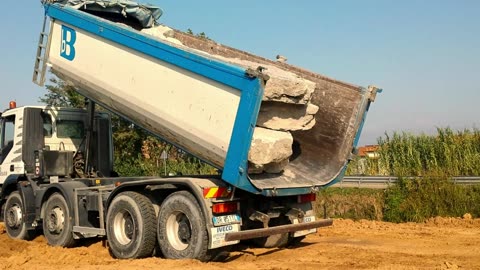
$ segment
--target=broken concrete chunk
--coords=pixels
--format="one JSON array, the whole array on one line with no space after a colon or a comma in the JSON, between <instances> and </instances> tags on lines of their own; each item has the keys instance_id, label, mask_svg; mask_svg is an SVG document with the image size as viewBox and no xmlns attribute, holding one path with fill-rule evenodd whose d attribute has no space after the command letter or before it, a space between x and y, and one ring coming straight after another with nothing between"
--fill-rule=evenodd
<instances>
[{"instance_id":1,"label":"broken concrete chunk","mask_svg":"<svg viewBox=\"0 0 480 270\"><path fill-rule=\"evenodd\" d=\"M286 159L279 162L274 162L263 165L259 165L255 164L249 162L248 173L250 174L254 174L271 173L273 174L278 173L282 173L289 163L289 159Z\"/></svg>"},{"instance_id":2,"label":"broken concrete chunk","mask_svg":"<svg viewBox=\"0 0 480 270\"><path fill-rule=\"evenodd\" d=\"M270 78L265 86L263 100L266 101L278 101L286 103L305 104L311 100L311 96L315 89L315 83L300 78L292 79L284 78L269 74L268 70L263 72L270 76Z\"/></svg>"},{"instance_id":3,"label":"broken concrete chunk","mask_svg":"<svg viewBox=\"0 0 480 270\"><path fill-rule=\"evenodd\" d=\"M265 68L264 73L270 77L265 87L264 91L263 100L268 101L277 101L287 103L304 104L308 103L316 87L316 83L302 78L291 72L283 70L274 66L260 64L255 62L233 58L227 58L216 55L213 55L214 57L246 68L257 69L257 67L261 66Z\"/></svg>"},{"instance_id":4,"label":"broken concrete chunk","mask_svg":"<svg viewBox=\"0 0 480 270\"><path fill-rule=\"evenodd\" d=\"M283 171L289 163L289 159L285 159L285 160L278 162L274 162L264 165L264 171L267 173L282 173Z\"/></svg>"},{"instance_id":5,"label":"broken concrete chunk","mask_svg":"<svg viewBox=\"0 0 480 270\"><path fill-rule=\"evenodd\" d=\"M249 162L248 165L248 174L260 174L264 172L264 165L252 164L254 163Z\"/></svg>"},{"instance_id":6,"label":"broken concrete chunk","mask_svg":"<svg viewBox=\"0 0 480 270\"><path fill-rule=\"evenodd\" d=\"M312 128L315 123L315 115L318 111L319 107L310 103L306 105L294 104L290 104L278 102L263 102L261 106L259 115L257 121L257 125L263 127L270 129L286 131L308 130Z\"/></svg>"},{"instance_id":7,"label":"broken concrete chunk","mask_svg":"<svg viewBox=\"0 0 480 270\"><path fill-rule=\"evenodd\" d=\"M318 106L311 103L308 103L307 106L306 110L306 114L313 115L314 115L319 111L319 107Z\"/></svg>"},{"instance_id":8,"label":"broken concrete chunk","mask_svg":"<svg viewBox=\"0 0 480 270\"><path fill-rule=\"evenodd\" d=\"M292 149L293 139L292 135L288 132L278 131L266 129L264 128L256 127L253 136L251 146L248 157L248 160L252 163L258 165L263 165L274 162L280 162L284 160L289 158L292 154Z\"/></svg>"}]
</instances>

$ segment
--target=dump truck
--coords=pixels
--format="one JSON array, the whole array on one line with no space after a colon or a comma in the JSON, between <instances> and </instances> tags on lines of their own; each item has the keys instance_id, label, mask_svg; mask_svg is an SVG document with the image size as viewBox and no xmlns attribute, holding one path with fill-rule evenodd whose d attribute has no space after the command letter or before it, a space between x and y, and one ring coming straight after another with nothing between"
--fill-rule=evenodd
<instances>
[{"instance_id":1,"label":"dump truck","mask_svg":"<svg viewBox=\"0 0 480 270\"><path fill-rule=\"evenodd\" d=\"M106 238L111 255L122 259L147 257L156 254L175 259L189 258L208 261L230 246L249 239L266 248L297 243L318 228L333 224L331 219L318 219L312 209L317 192L341 179L354 152L369 108L380 88L372 87L365 88L335 80L279 61L273 61L208 40L174 30L173 36L186 46L181 46L140 32L141 25L154 23L160 9L127 1L91 1L69 0L65 1L43 1L45 17L36 56L33 81L39 85L44 85L48 67L59 77L74 86L86 99L86 109L59 108L47 106L17 106L13 101L1 115L0 159L1 213L8 236L18 239L30 239L41 232L51 246L71 247L80 239L94 237ZM265 66L285 70L314 83L315 87L311 93L311 102L320 109L314 115L316 122L312 129L291 131L293 139L292 153L287 166L278 173L250 174L248 157L257 120L269 81ZM95 111L97 104L217 168L220 174L211 176L123 177L114 172L111 114ZM259 65L250 67L230 62L227 58L244 59Z\"/></svg>"}]
</instances>

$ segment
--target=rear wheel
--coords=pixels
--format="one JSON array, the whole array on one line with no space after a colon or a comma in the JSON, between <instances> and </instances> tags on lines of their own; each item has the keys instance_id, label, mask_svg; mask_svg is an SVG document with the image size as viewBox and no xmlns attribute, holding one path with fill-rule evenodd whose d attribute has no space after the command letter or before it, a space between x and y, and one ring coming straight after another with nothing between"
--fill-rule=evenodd
<instances>
[{"instance_id":1,"label":"rear wheel","mask_svg":"<svg viewBox=\"0 0 480 270\"><path fill-rule=\"evenodd\" d=\"M157 232L159 245L164 257L171 259L197 259L201 261L209 261L221 250L208 250L209 239L205 219L199 204L193 195L187 191L179 191L168 196L162 204L159 212Z\"/></svg>"},{"instance_id":2,"label":"rear wheel","mask_svg":"<svg viewBox=\"0 0 480 270\"><path fill-rule=\"evenodd\" d=\"M24 204L21 196L18 191L14 191L9 195L5 204L5 208L4 212L5 214L4 219L7 235L11 238L16 239L27 240L31 240L34 235L34 231L27 230L26 225L24 219Z\"/></svg>"},{"instance_id":3,"label":"rear wheel","mask_svg":"<svg viewBox=\"0 0 480 270\"><path fill-rule=\"evenodd\" d=\"M70 247L74 246L75 240L73 237L73 225L70 210L66 201L64 197L59 193L55 193L50 196L45 205L43 221L43 228L45 237L47 240L48 244L53 246Z\"/></svg>"},{"instance_id":4,"label":"rear wheel","mask_svg":"<svg viewBox=\"0 0 480 270\"><path fill-rule=\"evenodd\" d=\"M155 212L152 202L145 196L136 192L125 192L116 196L113 200L107 212L107 237L111 253L114 257L122 259L139 258L147 257L152 255L156 243Z\"/></svg>"}]
</instances>

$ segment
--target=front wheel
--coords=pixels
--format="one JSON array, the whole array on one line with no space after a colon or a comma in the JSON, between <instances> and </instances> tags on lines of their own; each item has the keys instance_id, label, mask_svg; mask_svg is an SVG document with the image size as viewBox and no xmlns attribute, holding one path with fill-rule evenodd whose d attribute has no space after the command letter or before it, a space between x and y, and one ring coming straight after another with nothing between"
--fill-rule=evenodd
<instances>
[{"instance_id":1,"label":"front wheel","mask_svg":"<svg viewBox=\"0 0 480 270\"><path fill-rule=\"evenodd\" d=\"M75 242L73 235L73 225L71 213L67 203L64 197L59 193L53 193L48 199L45 205L43 221L43 225L44 235L47 240L48 244L53 246L70 247L74 246Z\"/></svg>"},{"instance_id":2,"label":"front wheel","mask_svg":"<svg viewBox=\"0 0 480 270\"><path fill-rule=\"evenodd\" d=\"M27 230L26 225L24 219L24 204L19 192L15 191L9 195L5 204L5 213L4 220L7 234L11 239L29 240L33 239L34 231Z\"/></svg>"},{"instance_id":3,"label":"front wheel","mask_svg":"<svg viewBox=\"0 0 480 270\"><path fill-rule=\"evenodd\" d=\"M168 196L161 205L158 219L157 234L160 248L165 258L174 259L197 259L201 261L208 261L212 259L217 250L208 250L209 239L205 219L199 204L193 195L187 191L178 191Z\"/></svg>"},{"instance_id":4,"label":"front wheel","mask_svg":"<svg viewBox=\"0 0 480 270\"><path fill-rule=\"evenodd\" d=\"M107 237L111 254L117 258L123 259L144 258L142 257L152 256L156 241L155 218L156 218L155 211L152 202L145 196L136 192L125 192L116 196L113 200L108 210L106 219L107 225Z\"/></svg>"}]
</instances>

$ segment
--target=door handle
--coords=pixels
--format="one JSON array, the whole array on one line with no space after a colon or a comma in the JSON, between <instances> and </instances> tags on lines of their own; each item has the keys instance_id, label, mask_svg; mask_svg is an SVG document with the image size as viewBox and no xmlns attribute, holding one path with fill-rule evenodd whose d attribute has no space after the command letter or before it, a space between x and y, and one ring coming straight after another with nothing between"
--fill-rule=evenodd
<instances>
[{"instance_id":1,"label":"door handle","mask_svg":"<svg viewBox=\"0 0 480 270\"><path fill-rule=\"evenodd\" d=\"M14 170L14 165L11 165L10 168L10 172L13 172Z\"/></svg>"}]
</instances>

